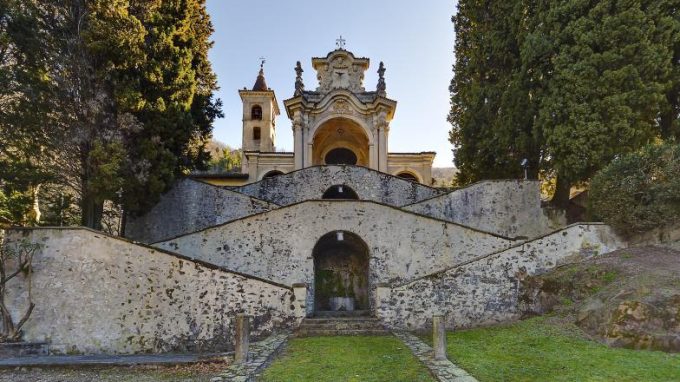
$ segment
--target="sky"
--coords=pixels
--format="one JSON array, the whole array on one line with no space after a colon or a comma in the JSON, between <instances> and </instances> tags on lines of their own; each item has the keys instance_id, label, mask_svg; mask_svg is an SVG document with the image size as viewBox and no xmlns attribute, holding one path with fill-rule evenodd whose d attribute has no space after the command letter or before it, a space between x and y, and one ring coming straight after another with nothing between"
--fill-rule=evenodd
<instances>
[{"instance_id":1,"label":"sky","mask_svg":"<svg viewBox=\"0 0 680 382\"><path fill-rule=\"evenodd\" d=\"M214 138L234 148L240 147L242 131L242 105L237 90L245 87L252 88L259 69L260 56L266 58L265 75L268 86L275 91L282 113L277 120L277 149L293 151L293 136L290 122L283 108L283 101L293 96L295 76L294 68L296 61L301 61L304 72L303 79L307 89L312 90L317 87L316 73L311 66L311 57L323 57L336 48L336 41L341 35L346 41L345 49L360 57L371 58L371 65L366 74L364 85L367 90L376 90L378 62L384 61L386 69L387 96L398 102L394 118L390 125L389 152L437 151L434 167L452 167L452 147L448 140L450 125L446 120L450 107L450 95L448 89L452 76L454 34L451 17L455 11L455 0L346 0L342 1L278 0L207 0L207 5L215 30L210 58L220 86L217 96L222 100L225 117L215 122Z\"/></svg>"}]
</instances>

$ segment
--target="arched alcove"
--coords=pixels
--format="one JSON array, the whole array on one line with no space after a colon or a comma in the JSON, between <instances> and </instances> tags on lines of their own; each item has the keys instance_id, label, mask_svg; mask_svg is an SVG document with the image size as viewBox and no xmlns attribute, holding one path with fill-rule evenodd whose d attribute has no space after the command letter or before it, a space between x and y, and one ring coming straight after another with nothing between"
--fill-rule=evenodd
<instances>
[{"instance_id":1,"label":"arched alcove","mask_svg":"<svg viewBox=\"0 0 680 382\"><path fill-rule=\"evenodd\" d=\"M419 179L413 174L409 172L401 172L396 175L396 176L403 179L415 182L419 182Z\"/></svg>"},{"instance_id":2,"label":"arched alcove","mask_svg":"<svg viewBox=\"0 0 680 382\"><path fill-rule=\"evenodd\" d=\"M334 231L326 234L319 239L313 250L315 282L314 287L314 305L316 311L363 310L369 310L368 294L369 290L369 249L365 242L356 234L346 231Z\"/></svg>"},{"instance_id":3,"label":"arched alcove","mask_svg":"<svg viewBox=\"0 0 680 382\"><path fill-rule=\"evenodd\" d=\"M346 118L335 118L325 122L316 129L312 142L312 165L335 164L355 164L361 166L369 166L369 139L364 129L354 121ZM329 161L338 163L326 163L328 159Z\"/></svg>"},{"instance_id":4,"label":"arched alcove","mask_svg":"<svg viewBox=\"0 0 680 382\"><path fill-rule=\"evenodd\" d=\"M327 189L323 194L322 199L343 199L358 200L359 198L358 194L351 188L347 186L343 185L334 185Z\"/></svg>"},{"instance_id":5,"label":"arched alcove","mask_svg":"<svg viewBox=\"0 0 680 382\"><path fill-rule=\"evenodd\" d=\"M277 170L273 170L266 173L262 176L262 179L269 178L285 174L281 171Z\"/></svg>"}]
</instances>

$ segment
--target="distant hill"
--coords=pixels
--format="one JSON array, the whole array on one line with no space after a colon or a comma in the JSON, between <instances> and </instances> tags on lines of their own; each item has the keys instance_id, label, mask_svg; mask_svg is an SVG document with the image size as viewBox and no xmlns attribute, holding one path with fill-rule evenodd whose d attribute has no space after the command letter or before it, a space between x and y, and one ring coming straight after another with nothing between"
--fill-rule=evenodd
<instances>
[{"instance_id":1,"label":"distant hill","mask_svg":"<svg viewBox=\"0 0 680 382\"><path fill-rule=\"evenodd\" d=\"M451 187L456 174L457 174L457 169L454 167L437 167L432 169L433 185L435 187Z\"/></svg>"}]
</instances>

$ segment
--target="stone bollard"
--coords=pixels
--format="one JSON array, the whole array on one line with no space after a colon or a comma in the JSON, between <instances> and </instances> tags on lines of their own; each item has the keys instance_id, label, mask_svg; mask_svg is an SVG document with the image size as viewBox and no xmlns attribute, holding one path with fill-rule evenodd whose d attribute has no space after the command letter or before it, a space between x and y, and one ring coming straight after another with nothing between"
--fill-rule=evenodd
<instances>
[{"instance_id":1,"label":"stone bollard","mask_svg":"<svg viewBox=\"0 0 680 382\"><path fill-rule=\"evenodd\" d=\"M244 363L248 360L249 344L249 316L242 314L238 314L236 318L235 337L235 363Z\"/></svg>"},{"instance_id":2,"label":"stone bollard","mask_svg":"<svg viewBox=\"0 0 680 382\"><path fill-rule=\"evenodd\" d=\"M447 360L446 349L446 340L445 319L443 315L434 315L433 318L433 338L434 356L435 360Z\"/></svg>"}]
</instances>

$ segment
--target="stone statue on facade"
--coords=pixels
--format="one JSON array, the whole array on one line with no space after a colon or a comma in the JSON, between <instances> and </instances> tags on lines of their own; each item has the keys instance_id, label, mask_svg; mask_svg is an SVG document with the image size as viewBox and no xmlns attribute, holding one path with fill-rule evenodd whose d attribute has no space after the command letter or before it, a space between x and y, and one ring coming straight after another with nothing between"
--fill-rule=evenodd
<instances>
[{"instance_id":1,"label":"stone statue on facade","mask_svg":"<svg viewBox=\"0 0 680 382\"><path fill-rule=\"evenodd\" d=\"M302 73L305 71L302 68L300 61L297 61L296 67L295 70L296 73L295 88L294 96L300 96L304 91L304 85L302 77Z\"/></svg>"},{"instance_id":2,"label":"stone statue on facade","mask_svg":"<svg viewBox=\"0 0 680 382\"><path fill-rule=\"evenodd\" d=\"M381 60L377 73L379 74L379 78L377 86L377 91L380 96L386 96L386 84L384 76L384 74L386 70L383 62Z\"/></svg>"}]
</instances>

